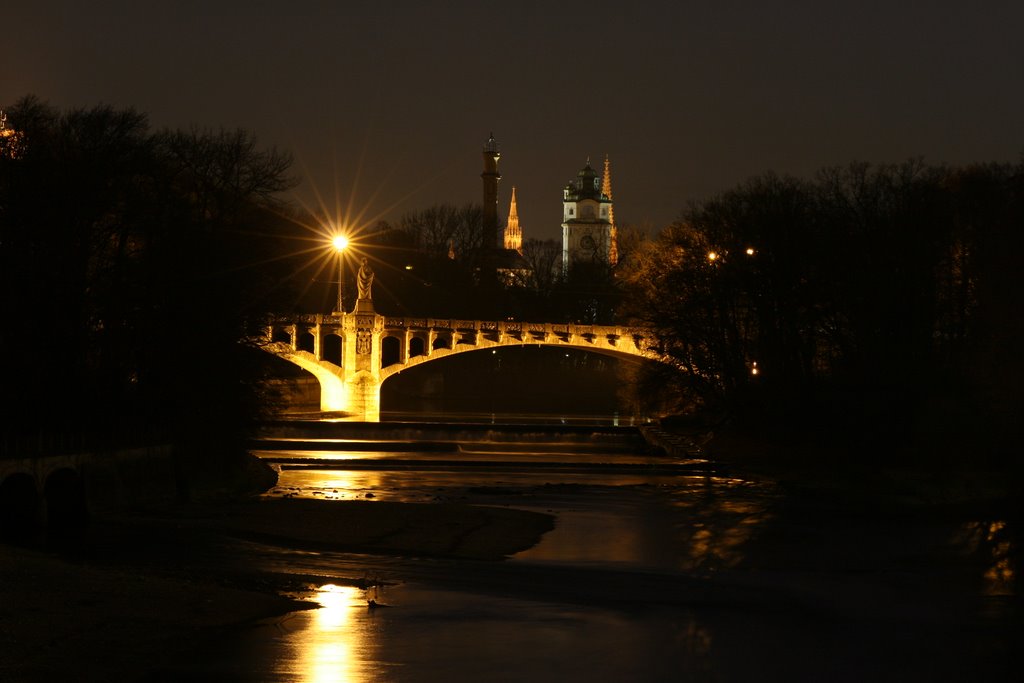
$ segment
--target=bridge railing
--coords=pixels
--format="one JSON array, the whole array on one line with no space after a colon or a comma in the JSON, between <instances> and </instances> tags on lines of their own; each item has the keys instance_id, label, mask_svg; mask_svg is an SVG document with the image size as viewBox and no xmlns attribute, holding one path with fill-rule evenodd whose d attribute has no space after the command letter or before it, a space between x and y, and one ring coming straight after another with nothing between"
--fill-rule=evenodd
<instances>
[{"instance_id":1,"label":"bridge railing","mask_svg":"<svg viewBox=\"0 0 1024 683\"><path fill-rule=\"evenodd\" d=\"M634 326L610 326L570 323L551 323L509 320L466 320L462 319L394 316L380 316L380 322L385 330L395 331L399 330L428 332L433 331L464 335L464 339L476 339L479 334L485 339L497 341L504 337L526 342L544 342L557 340L562 343L572 343L573 339L581 340L586 345L619 347L631 345L640 352L658 353L660 345L651 330ZM312 314L273 315L268 332L268 337L276 330L289 326L328 327L335 328L344 325L345 318L334 315Z\"/></svg>"}]
</instances>

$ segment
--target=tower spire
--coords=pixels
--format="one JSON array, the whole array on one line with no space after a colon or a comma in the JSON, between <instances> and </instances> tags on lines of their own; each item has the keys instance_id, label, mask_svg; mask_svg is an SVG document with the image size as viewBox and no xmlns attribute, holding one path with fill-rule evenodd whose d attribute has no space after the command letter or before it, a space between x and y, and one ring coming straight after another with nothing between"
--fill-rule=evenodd
<instances>
[{"instance_id":1,"label":"tower spire","mask_svg":"<svg viewBox=\"0 0 1024 683\"><path fill-rule=\"evenodd\" d=\"M604 167L602 183L602 194L606 196L609 201L613 200L611 185L611 173L609 156L606 154L604 162ZM613 204L609 206L608 215L609 222L614 226Z\"/></svg>"},{"instance_id":2,"label":"tower spire","mask_svg":"<svg viewBox=\"0 0 1024 683\"><path fill-rule=\"evenodd\" d=\"M602 194L606 197L609 202L608 207L608 220L610 224L609 236L610 240L609 249L609 262L614 266L618 261L617 238L617 231L614 218L614 206L611 185L611 175L610 160L607 153L604 162L604 169L602 183Z\"/></svg>"},{"instance_id":3,"label":"tower spire","mask_svg":"<svg viewBox=\"0 0 1024 683\"><path fill-rule=\"evenodd\" d=\"M509 214L504 234L504 248L508 250L515 250L521 254L522 252L522 233L518 218L516 196L516 189L513 185L512 190Z\"/></svg>"}]
</instances>

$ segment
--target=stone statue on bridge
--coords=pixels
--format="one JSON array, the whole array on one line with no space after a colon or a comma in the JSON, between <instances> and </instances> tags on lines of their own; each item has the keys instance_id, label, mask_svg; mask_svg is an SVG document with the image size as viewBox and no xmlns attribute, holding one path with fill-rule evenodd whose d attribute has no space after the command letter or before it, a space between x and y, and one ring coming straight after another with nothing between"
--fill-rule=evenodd
<instances>
[{"instance_id":1,"label":"stone statue on bridge","mask_svg":"<svg viewBox=\"0 0 1024 683\"><path fill-rule=\"evenodd\" d=\"M367 258L363 256L357 275L357 299L355 312L373 312L372 298L372 294L371 290L374 277L374 273L368 262Z\"/></svg>"}]
</instances>

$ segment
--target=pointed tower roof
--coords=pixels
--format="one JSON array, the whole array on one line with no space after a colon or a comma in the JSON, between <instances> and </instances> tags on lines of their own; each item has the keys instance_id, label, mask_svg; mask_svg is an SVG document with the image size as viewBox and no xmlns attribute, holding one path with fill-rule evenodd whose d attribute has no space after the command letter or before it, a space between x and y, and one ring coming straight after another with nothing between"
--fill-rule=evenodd
<instances>
[{"instance_id":1,"label":"pointed tower roof","mask_svg":"<svg viewBox=\"0 0 1024 683\"><path fill-rule=\"evenodd\" d=\"M564 201L579 201L583 199L596 199L600 200L601 194L596 171L591 167L589 157L587 163L577 174L574 180L568 183L563 193L564 197Z\"/></svg>"},{"instance_id":2,"label":"pointed tower roof","mask_svg":"<svg viewBox=\"0 0 1024 683\"><path fill-rule=\"evenodd\" d=\"M611 225L609 237L610 238L609 251L609 262L614 266L618 263L617 230L614 218L614 207L611 184L611 173L609 156L606 154L604 165L604 170L602 184L602 194L608 199L608 220Z\"/></svg>"},{"instance_id":3,"label":"pointed tower roof","mask_svg":"<svg viewBox=\"0 0 1024 683\"><path fill-rule=\"evenodd\" d=\"M514 185L512 189L509 214L504 234L504 248L515 250L521 253L522 247L522 233L518 218L516 196L516 189Z\"/></svg>"},{"instance_id":4,"label":"pointed tower roof","mask_svg":"<svg viewBox=\"0 0 1024 683\"><path fill-rule=\"evenodd\" d=\"M602 194L609 200L613 200L611 184L611 174L609 157L607 153L604 162L604 169L602 183ZM613 208L614 204L609 206L609 212L608 217L611 224L615 224L613 213Z\"/></svg>"},{"instance_id":5,"label":"pointed tower roof","mask_svg":"<svg viewBox=\"0 0 1024 683\"><path fill-rule=\"evenodd\" d=\"M493 135L493 132L491 132L487 141L484 146L484 151L490 153L499 153L498 145Z\"/></svg>"},{"instance_id":6,"label":"pointed tower roof","mask_svg":"<svg viewBox=\"0 0 1024 683\"><path fill-rule=\"evenodd\" d=\"M518 227L518 218L516 196L516 188L514 185L512 188L508 221L510 225L514 222Z\"/></svg>"}]
</instances>

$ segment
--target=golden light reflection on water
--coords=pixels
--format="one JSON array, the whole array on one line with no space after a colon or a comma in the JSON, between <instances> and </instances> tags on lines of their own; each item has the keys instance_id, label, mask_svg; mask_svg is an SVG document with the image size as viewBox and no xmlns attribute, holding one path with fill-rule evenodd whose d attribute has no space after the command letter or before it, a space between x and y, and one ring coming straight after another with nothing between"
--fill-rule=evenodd
<instances>
[{"instance_id":1,"label":"golden light reflection on water","mask_svg":"<svg viewBox=\"0 0 1024 683\"><path fill-rule=\"evenodd\" d=\"M1015 568L1012 556L1013 547L1009 537L1007 526L1005 521L990 522L985 532L985 540L989 550L989 554L991 563L984 575L986 582L986 593L990 595L1015 595Z\"/></svg>"},{"instance_id":2,"label":"golden light reflection on water","mask_svg":"<svg viewBox=\"0 0 1024 683\"><path fill-rule=\"evenodd\" d=\"M296 496L308 498L343 499L364 498L368 491L378 496L384 484L381 473L370 471L323 469L325 470L284 470L279 477L278 486L270 493L274 495Z\"/></svg>"},{"instance_id":3,"label":"golden light reflection on water","mask_svg":"<svg viewBox=\"0 0 1024 683\"><path fill-rule=\"evenodd\" d=\"M687 550L687 559L682 568L699 571L713 571L736 567L747 558L745 547L763 525L773 517L766 511L763 500L748 500L743 497L745 490L757 487L749 481L740 479L711 477L704 482L710 488L695 487L689 490L689 495L676 498L673 506L691 511L689 519L677 529L680 541Z\"/></svg>"},{"instance_id":4,"label":"golden light reflection on water","mask_svg":"<svg viewBox=\"0 0 1024 683\"><path fill-rule=\"evenodd\" d=\"M296 644L296 681L307 683L351 683L365 680L360 653L365 645L361 641L365 632L353 622L355 615L366 613L366 602L360 588L327 584L320 587L313 599L322 606L312 613L313 625Z\"/></svg>"},{"instance_id":5,"label":"golden light reflection on water","mask_svg":"<svg viewBox=\"0 0 1024 683\"><path fill-rule=\"evenodd\" d=\"M349 496L357 495L360 490L373 489L380 487L379 477L374 473L363 473L352 471L328 471L321 480L320 484L329 498L331 493L338 495Z\"/></svg>"},{"instance_id":6,"label":"golden light reflection on water","mask_svg":"<svg viewBox=\"0 0 1024 683\"><path fill-rule=\"evenodd\" d=\"M964 524L954 539L954 544L960 546L967 555L974 555L984 562L985 568L983 574L984 585L983 591L986 596L1009 596L1016 595L1017 573L1013 555L1015 549L1007 523L1003 520L971 522Z\"/></svg>"}]
</instances>

